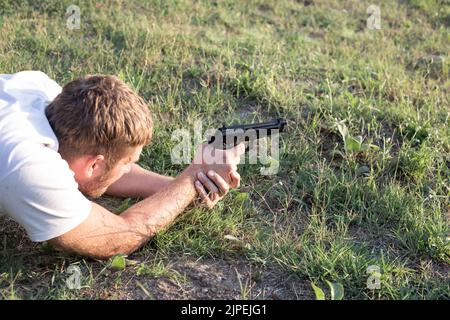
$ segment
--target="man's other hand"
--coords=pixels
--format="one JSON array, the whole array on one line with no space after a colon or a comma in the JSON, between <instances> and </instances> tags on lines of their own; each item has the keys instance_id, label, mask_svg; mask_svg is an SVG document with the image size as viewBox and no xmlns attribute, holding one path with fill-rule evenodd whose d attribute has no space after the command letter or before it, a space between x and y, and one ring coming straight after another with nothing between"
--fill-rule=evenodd
<instances>
[{"instance_id":1,"label":"man's other hand","mask_svg":"<svg viewBox=\"0 0 450 320\"><path fill-rule=\"evenodd\" d=\"M242 143L228 150L214 149L213 145L204 144L199 148L193 162L190 166L196 178L195 187L199 195L203 202L207 207L212 208L227 194L230 189L239 187L240 181L240 176L237 170L237 166L240 162L241 155L245 153L245 145Z\"/></svg>"},{"instance_id":2,"label":"man's other hand","mask_svg":"<svg viewBox=\"0 0 450 320\"><path fill-rule=\"evenodd\" d=\"M238 172L234 171L230 174L231 178L231 183L229 184L217 173L212 170L209 170L206 175L202 172L197 173L197 179L195 182L195 187L201 199L203 204L211 210L228 192L231 188L235 188L239 187L240 183L240 176Z\"/></svg>"}]
</instances>

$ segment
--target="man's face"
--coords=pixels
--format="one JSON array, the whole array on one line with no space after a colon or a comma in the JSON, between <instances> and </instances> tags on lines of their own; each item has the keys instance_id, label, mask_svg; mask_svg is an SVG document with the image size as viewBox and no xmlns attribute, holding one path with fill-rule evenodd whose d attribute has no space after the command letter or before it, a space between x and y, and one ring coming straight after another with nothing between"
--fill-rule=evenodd
<instances>
[{"instance_id":1,"label":"man's face","mask_svg":"<svg viewBox=\"0 0 450 320\"><path fill-rule=\"evenodd\" d=\"M99 172L90 178L83 181L82 182L78 181L79 186L79 190L84 194L91 197L95 198L99 197L104 194L107 190L109 186L118 180L126 173L130 172L133 163L137 162L142 151L142 146L130 148L130 152L116 163L113 168L106 172L105 167L97 169Z\"/></svg>"}]
</instances>

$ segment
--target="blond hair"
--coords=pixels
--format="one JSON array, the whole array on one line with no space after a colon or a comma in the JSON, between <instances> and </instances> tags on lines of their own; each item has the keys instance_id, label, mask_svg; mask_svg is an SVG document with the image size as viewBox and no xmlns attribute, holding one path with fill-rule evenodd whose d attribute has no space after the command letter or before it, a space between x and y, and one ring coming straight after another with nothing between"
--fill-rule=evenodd
<instances>
[{"instance_id":1,"label":"blond hair","mask_svg":"<svg viewBox=\"0 0 450 320\"><path fill-rule=\"evenodd\" d=\"M84 155L104 155L110 168L118 160L124 157L128 148L149 144L152 136L153 124L149 109L144 100L140 97L123 82L115 76L108 76L94 75L75 80L65 85L62 91L46 108L46 116L59 142L59 153L67 160Z\"/></svg>"}]
</instances>

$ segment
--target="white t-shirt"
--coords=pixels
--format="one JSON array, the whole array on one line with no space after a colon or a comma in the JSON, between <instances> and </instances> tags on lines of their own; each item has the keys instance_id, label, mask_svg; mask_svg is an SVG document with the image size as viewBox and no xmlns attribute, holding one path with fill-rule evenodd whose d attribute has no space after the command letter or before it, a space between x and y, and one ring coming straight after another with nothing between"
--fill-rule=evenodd
<instances>
[{"instance_id":1,"label":"white t-shirt","mask_svg":"<svg viewBox=\"0 0 450 320\"><path fill-rule=\"evenodd\" d=\"M78 189L78 185L74 178L74 173L58 152L58 141L45 115L45 108L61 91L61 87L42 72L34 71L25 71L14 74L0 74L0 215L7 215L24 227L32 241L45 241L66 233L77 226L86 219L91 210L91 203Z\"/></svg>"}]
</instances>

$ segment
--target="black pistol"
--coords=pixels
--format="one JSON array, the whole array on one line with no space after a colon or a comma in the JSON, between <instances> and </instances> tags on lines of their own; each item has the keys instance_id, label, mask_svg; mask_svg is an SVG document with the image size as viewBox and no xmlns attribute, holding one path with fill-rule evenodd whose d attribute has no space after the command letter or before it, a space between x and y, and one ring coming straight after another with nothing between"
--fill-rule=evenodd
<instances>
[{"instance_id":1,"label":"black pistol","mask_svg":"<svg viewBox=\"0 0 450 320\"><path fill-rule=\"evenodd\" d=\"M213 144L216 149L227 149L237 145L242 142L250 142L282 132L287 123L285 119L276 119L271 121L262 123L248 124L228 126L224 125L216 131L216 133L208 139L208 144Z\"/></svg>"}]
</instances>

